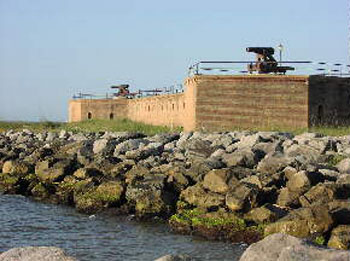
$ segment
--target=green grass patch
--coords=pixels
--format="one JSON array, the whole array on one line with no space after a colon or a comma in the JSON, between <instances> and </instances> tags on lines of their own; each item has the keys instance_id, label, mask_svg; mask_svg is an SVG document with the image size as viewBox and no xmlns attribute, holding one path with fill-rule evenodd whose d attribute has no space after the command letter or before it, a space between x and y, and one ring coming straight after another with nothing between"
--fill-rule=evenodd
<instances>
[{"instance_id":1,"label":"green grass patch","mask_svg":"<svg viewBox=\"0 0 350 261\"><path fill-rule=\"evenodd\" d=\"M20 131L24 129L28 129L34 132L38 132L49 131L58 132L62 130L70 131L74 133L83 132L138 132L143 133L147 135L152 135L160 133L179 132L183 129L178 127L173 129L165 126L155 126L147 124L136 122L126 119L116 119L114 120L86 120L86 121L70 123L54 122L45 121L41 122L6 122L0 121L0 132L8 131L9 130Z\"/></svg>"},{"instance_id":2,"label":"green grass patch","mask_svg":"<svg viewBox=\"0 0 350 261\"><path fill-rule=\"evenodd\" d=\"M318 245L325 245L326 240L325 239L323 236L319 236L315 238L312 242Z\"/></svg>"},{"instance_id":3,"label":"green grass patch","mask_svg":"<svg viewBox=\"0 0 350 261\"><path fill-rule=\"evenodd\" d=\"M244 220L240 218L236 217L232 218L233 217L227 217L223 215L215 215L205 214L202 210L198 209L193 209L189 210L184 210L180 213L175 214L169 218L171 219L169 220L184 224L187 224L194 227L198 226L215 227L231 226L238 230L242 230L246 229L246 224Z\"/></svg>"}]
</instances>

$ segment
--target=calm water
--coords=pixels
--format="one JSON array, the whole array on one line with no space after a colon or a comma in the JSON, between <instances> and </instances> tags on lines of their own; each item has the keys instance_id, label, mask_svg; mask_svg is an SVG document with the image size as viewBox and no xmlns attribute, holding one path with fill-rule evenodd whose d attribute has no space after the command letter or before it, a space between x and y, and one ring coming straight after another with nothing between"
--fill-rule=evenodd
<instances>
[{"instance_id":1,"label":"calm water","mask_svg":"<svg viewBox=\"0 0 350 261\"><path fill-rule=\"evenodd\" d=\"M67 253L81 260L152 260L167 254L187 254L205 260L238 260L244 250L242 246L225 243L204 241L188 236L176 235L169 232L169 228L165 224L141 223L114 216L110 214L97 215L93 218L76 212L73 208L57 205L35 202L22 196L6 195L0 195L0 253L14 247L33 245L57 246L65 249Z\"/></svg>"}]
</instances>

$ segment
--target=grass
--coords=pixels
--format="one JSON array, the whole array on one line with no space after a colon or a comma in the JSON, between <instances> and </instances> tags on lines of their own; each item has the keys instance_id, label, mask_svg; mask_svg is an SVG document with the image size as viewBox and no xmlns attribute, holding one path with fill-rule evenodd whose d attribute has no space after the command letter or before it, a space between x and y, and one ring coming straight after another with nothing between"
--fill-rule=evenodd
<instances>
[{"instance_id":1,"label":"grass","mask_svg":"<svg viewBox=\"0 0 350 261\"><path fill-rule=\"evenodd\" d=\"M55 122L46 121L36 122L10 122L0 121L0 132L6 131L12 129L16 131L19 131L23 129L28 129L35 132L50 131L55 131L57 132L62 130L71 131L75 133L80 132L103 132L107 131L114 132L138 132L150 135L161 133L178 132L182 131L182 127L177 127L173 129L165 126L157 126L136 122L126 119L116 119L114 120L88 120L80 122L71 123ZM329 136L339 136L350 135L350 127L338 126L340 127L318 127L295 129L283 129L279 128L259 129L254 128L248 129L247 128L243 129L238 127L231 129L238 131L242 130L261 131L266 131L289 132L295 135L301 134L307 132L311 132L318 133Z\"/></svg>"},{"instance_id":2,"label":"grass","mask_svg":"<svg viewBox=\"0 0 350 261\"><path fill-rule=\"evenodd\" d=\"M205 216L205 214L202 210L198 209L192 209L190 210L185 210L180 213L175 214L171 216L170 220L175 221L179 223L183 223L188 224L195 227L196 226L216 227L223 226L233 226L237 229L239 230L243 230L246 228L246 224L244 220L237 217L234 218L234 219L221 216L215 217L213 217Z\"/></svg>"},{"instance_id":3,"label":"grass","mask_svg":"<svg viewBox=\"0 0 350 261\"><path fill-rule=\"evenodd\" d=\"M11 129L17 131L28 129L35 132L49 131L58 132L62 130L70 131L75 133L82 132L107 132L105 131L114 132L138 132L143 133L148 135L152 135L160 133L179 132L183 129L177 128L172 129L168 127L162 126L154 126L137 122L132 121L127 119L116 119L114 120L90 120L79 122L72 123L54 122L45 121L41 122L8 122L0 121L0 132L7 131Z\"/></svg>"}]
</instances>

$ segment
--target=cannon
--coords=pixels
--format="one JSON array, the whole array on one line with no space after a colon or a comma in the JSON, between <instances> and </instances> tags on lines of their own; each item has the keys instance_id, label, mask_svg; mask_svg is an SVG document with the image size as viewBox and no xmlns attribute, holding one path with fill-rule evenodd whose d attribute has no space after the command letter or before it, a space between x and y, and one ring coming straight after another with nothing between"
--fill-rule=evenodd
<instances>
[{"instance_id":1,"label":"cannon","mask_svg":"<svg viewBox=\"0 0 350 261\"><path fill-rule=\"evenodd\" d=\"M295 68L294 67L286 66L282 66L277 62L273 56L274 52L275 52L274 48L270 47L249 47L245 49L248 52L252 52L256 54L256 59L255 63L251 62L253 63L248 64L247 69L249 73L258 72L256 73L263 74L267 74L271 73L280 74L284 74L288 71L291 70L295 70Z\"/></svg>"},{"instance_id":2,"label":"cannon","mask_svg":"<svg viewBox=\"0 0 350 261\"><path fill-rule=\"evenodd\" d=\"M128 97L130 95L129 86L128 84L120 84L122 85L115 86L111 86L112 89L117 89L118 91L118 93L115 93L114 96L117 97Z\"/></svg>"}]
</instances>

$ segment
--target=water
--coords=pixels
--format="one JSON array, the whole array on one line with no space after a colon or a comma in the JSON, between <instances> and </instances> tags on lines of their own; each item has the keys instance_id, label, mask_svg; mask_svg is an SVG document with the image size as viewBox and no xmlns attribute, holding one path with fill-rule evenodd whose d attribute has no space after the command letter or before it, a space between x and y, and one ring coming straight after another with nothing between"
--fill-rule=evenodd
<instances>
[{"instance_id":1,"label":"water","mask_svg":"<svg viewBox=\"0 0 350 261\"><path fill-rule=\"evenodd\" d=\"M14 247L25 246L56 246L62 248L69 254L81 260L152 260L167 254L188 254L201 260L238 260L244 250L244 246L218 242L211 242L198 239L189 236L177 235L170 232L167 224L143 223L130 220L124 217L117 217L111 214L99 214L94 217L78 213L72 208L59 205L40 203L18 195L0 195L0 253Z\"/></svg>"}]
</instances>

